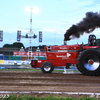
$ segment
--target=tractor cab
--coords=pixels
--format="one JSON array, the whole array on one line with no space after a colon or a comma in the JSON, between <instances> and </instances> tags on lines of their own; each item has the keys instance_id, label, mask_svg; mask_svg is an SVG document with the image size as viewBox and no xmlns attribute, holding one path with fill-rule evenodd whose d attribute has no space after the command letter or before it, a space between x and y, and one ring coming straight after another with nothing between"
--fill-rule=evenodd
<instances>
[{"instance_id":1,"label":"tractor cab","mask_svg":"<svg viewBox=\"0 0 100 100\"><path fill-rule=\"evenodd\" d=\"M96 46L96 36L94 35L89 35L88 41L88 45L91 46Z\"/></svg>"}]
</instances>

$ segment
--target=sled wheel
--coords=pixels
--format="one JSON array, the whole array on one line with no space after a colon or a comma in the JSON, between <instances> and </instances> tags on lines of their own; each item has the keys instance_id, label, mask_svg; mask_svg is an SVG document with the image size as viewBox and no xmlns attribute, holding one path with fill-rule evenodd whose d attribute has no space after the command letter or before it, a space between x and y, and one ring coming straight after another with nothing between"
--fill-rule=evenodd
<instances>
[{"instance_id":1,"label":"sled wheel","mask_svg":"<svg viewBox=\"0 0 100 100\"><path fill-rule=\"evenodd\" d=\"M53 63L48 62L44 62L41 67L42 72L45 73L51 73L54 69L53 65L51 64Z\"/></svg>"},{"instance_id":2,"label":"sled wheel","mask_svg":"<svg viewBox=\"0 0 100 100\"><path fill-rule=\"evenodd\" d=\"M80 72L85 75L100 75L100 52L98 50L94 49L86 49L88 50L84 50L79 56L77 62L77 67Z\"/></svg>"}]
</instances>

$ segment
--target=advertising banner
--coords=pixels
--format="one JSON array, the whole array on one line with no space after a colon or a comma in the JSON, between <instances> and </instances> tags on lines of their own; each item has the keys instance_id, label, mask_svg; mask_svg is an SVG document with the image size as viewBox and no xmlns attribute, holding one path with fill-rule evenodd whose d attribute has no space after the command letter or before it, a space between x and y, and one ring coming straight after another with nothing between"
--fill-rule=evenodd
<instances>
[{"instance_id":1,"label":"advertising banner","mask_svg":"<svg viewBox=\"0 0 100 100\"><path fill-rule=\"evenodd\" d=\"M29 55L28 52L13 52L13 56L20 56L27 57ZM32 56L45 56L46 54L47 53L39 52L32 52L30 55L32 54Z\"/></svg>"},{"instance_id":2,"label":"advertising banner","mask_svg":"<svg viewBox=\"0 0 100 100\"><path fill-rule=\"evenodd\" d=\"M30 65L31 61L25 60L27 61L17 60L0 60L0 64L9 65Z\"/></svg>"}]
</instances>

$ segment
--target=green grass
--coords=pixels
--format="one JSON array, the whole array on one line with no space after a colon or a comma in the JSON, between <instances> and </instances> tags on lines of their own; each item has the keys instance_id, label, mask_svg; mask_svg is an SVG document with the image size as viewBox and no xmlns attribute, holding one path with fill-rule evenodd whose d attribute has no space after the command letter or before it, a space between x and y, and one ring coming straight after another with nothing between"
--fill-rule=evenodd
<instances>
[{"instance_id":1,"label":"green grass","mask_svg":"<svg viewBox=\"0 0 100 100\"><path fill-rule=\"evenodd\" d=\"M40 71L41 71L41 69L0 69L0 71L37 71L35 72ZM80 71L74 70L66 70L66 72L78 72ZM52 72L64 72L63 68L62 70L55 70Z\"/></svg>"},{"instance_id":2,"label":"green grass","mask_svg":"<svg viewBox=\"0 0 100 100\"><path fill-rule=\"evenodd\" d=\"M0 100L99 100L97 98L83 97L78 98L78 99L71 97L64 97L52 96L52 95L45 97L41 97L31 96L27 96L23 95L25 96L22 96L18 95L20 96L12 95L10 96L8 97L10 98L0 98Z\"/></svg>"},{"instance_id":3,"label":"green grass","mask_svg":"<svg viewBox=\"0 0 100 100\"><path fill-rule=\"evenodd\" d=\"M42 71L39 69L0 69L0 71Z\"/></svg>"}]
</instances>

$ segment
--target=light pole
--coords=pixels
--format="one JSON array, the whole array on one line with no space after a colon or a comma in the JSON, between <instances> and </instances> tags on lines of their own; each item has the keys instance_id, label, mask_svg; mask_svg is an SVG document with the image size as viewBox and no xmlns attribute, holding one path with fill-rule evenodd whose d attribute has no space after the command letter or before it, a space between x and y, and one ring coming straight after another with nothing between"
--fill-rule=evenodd
<instances>
[{"instance_id":1,"label":"light pole","mask_svg":"<svg viewBox=\"0 0 100 100\"><path fill-rule=\"evenodd\" d=\"M26 10L28 13L30 11L31 12L30 23L30 30L28 34L32 35L33 34L32 27L32 10L34 13L38 13L39 12L39 8L36 7L32 8L27 7ZM29 55L31 52L31 58L32 60L32 40L31 39L33 38L30 38L29 43L30 43L30 47L31 51L30 49L28 52ZM35 35L35 34L34 33L34 35ZM33 35L33 37L34 37L34 36ZM28 55L28 57L29 57L29 56Z\"/></svg>"},{"instance_id":2,"label":"light pole","mask_svg":"<svg viewBox=\"0 0 100 100\"><path fill-rule=\"evenodd\" d=\"M33 8L29 8L31 9L31 13L30 24L30 30L29 34L32 35L33 34L32 27L32 12ZM30 50L31 53L31 60L32 58L32 41L30 37L29 43L30 41L30 45L31 51Z\"/></svg>"},{"instance_id":3,"label":"light pole","mask_svg":"<svg viewBox=\"0 0 100 100\"><path fill-rule=\"evenodd\" d=\"M32 12L36 14L37 13L39 13L39 8L37 7L32 8L28 7L24 10L26 10L26 12L31 12L30 23L30 30L29 34L32 35L33 34L32 27Z\"/></svg>"},{"instance_id":4,"label":"light pole","mask_svg":"<svg viewBox=\"0 0 100 100\"><path fill-rule=\"evenodd\" d=\"M33 34L32 29L32 12L33 8L29 8L31 9L31 13L30 24L30 30L29 34L32 35Z\"/></svg>"}]
</instances>

